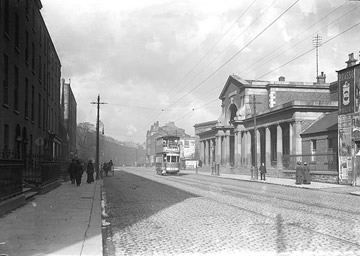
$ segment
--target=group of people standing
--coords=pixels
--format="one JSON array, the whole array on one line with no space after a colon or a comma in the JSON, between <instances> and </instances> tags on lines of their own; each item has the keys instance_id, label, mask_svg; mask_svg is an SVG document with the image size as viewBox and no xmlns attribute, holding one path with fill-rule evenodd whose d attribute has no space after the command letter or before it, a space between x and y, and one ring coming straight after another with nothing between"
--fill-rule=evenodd
<instances>
[{"instance_id":1,"label":"group of people standing","mask_svg":"<svg viewBox=\"0 0 360 256\"><path fill-rule=\"evenodd\" d=\"M311 183L310 172L310 168L307 163L308 162L303 162L299 161L297 162L296 171L296 180L295 184L299 185L302 184L309 184Z\"/></svg>"},{"instance_id":2,"label":"group of people standing","mask_svg":"<svg viewBox=\"0 0 360 256\"><path fill-rule=\"evenodd\" d=\"M70 176L71 184L75 184L75 182L77 186L80 186L83 173L83 165L80 160L78 160L72 159L72 161L69 166L68 171ZM91 159L90 161L89 159L87 166L86 165L87 179L87 183L90 184L93 182L94 182L94 166Z\"/></svg>"},{"instance_id":3,"label":"group of people standing","mask_svg":"<svg viewBox=\"0 0 360 256\"><path fill-rule=\"evenodd\" d=\"M266 167L264 163L262 163L259 169L260 173L260 179L265 181L266 179ZM258 170L253 166L252 166L250 170L251 172L251 177L253 180L256 171Z\"/></svg>"}]
</instances>

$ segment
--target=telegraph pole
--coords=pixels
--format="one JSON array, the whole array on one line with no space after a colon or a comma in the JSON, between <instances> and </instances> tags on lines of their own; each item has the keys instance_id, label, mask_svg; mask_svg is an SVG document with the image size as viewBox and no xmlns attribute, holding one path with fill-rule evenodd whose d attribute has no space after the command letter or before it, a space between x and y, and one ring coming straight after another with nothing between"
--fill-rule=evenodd
<instances>
[{"instance_id":1,"label":"telegraph pole","mask_svg":"<svg viewBox=\"0 0 360 256\"><path fill-rule=\"evenodd\" d=\"M313 44L316 49L316 79L319 75L318 68L318 49L321 45L322 37L317 34L313 39Z\"/></svg>"},{"instance_id":2,"label":"telegraph pole","mask_svg":"<svg viewBox=\"0 0 360 256\"><path fill-rule=\"evenodd\" d=\"M253 99L251 103L253 106L253 112L254 110L253 116L254 130L254 134L253 139L254 137L254 144L253 142L254 148L254 168L254 174L253 178L254 180L258 180L258 174L257 157L257 131L256 114L256 104L261 104L261 102L256 102L256 96L254 95L252 95Z\"/></svg>"},{"instance_id":3,"label":"telegraph pole","mask_svg":"<svg viewBox=\"0 0 360 256\"><path fill-rule=\"evenodd\" d=\"M98 95L97 102L91 102L91 104L97 104L97 114L96 131L96 165L95 164L96 170L96 180L98 180L100 179L99 164L100 164L99 161L99 120L100 104L108 104L104 102L100 102L100 95Z\"/></svg>"}]
</instances>

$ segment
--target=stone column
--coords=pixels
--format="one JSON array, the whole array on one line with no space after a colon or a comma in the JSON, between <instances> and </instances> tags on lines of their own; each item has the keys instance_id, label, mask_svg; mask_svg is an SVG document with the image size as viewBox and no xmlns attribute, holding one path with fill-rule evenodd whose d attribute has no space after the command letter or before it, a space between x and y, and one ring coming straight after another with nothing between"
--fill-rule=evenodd
<instances>
[{"instance_id":1,"label":"stone column","mask_svg":"<svg viewBox=\"0 0 360 256\"><path fill-rule=\"evenodd\" d=\"M216 155L216 163L221 164L222 160L222 136L223 132L222 131L218 131L218 132L216 136L217 141L216 146L217 146Z\"/></svg>"},{"instance_id":2,"label":"stone column","mask_svg":"<svg viewBox=\"0 0 360 256\"><path fill-rule=\"evenodd\" d=\"M238 146L238 131L234 130L234 167L237 167L238 165L238 149L239 151Z\"/></svg>"},{"instance_id":3,"label":"stone column","mask_svg":"<svg viewBox=\"0 0 360 256\"><path fill-rule=\"evenodd\" d=\"M271 165L271 134L270 129L271 128L267 127L265 129L265 150L266 166L270 167Z\"/></svg>"},{"instance_id":4,"label":"stone column","mask_svg":"<svg viewBox=\"0 0 360 256\"><path fill-rule=\"evenodd\" d=\"M209 158L209 163L211 167L213 162L214 162L213 155L214 147L214 143L212 139L208 142L210 142L209 153L210 157Z\"/></svg>"},{"instance_id":5,"label":"stone column","mask_svg":"<svg viewBox=\"0 0 360 256\"><path fill-rule=\"evenodd\" d=\"M241 166L242 150L242 142L241 131L236 131L235 136L235 158L234 160L236 168Z\"/></svg>"},{"instance_id":6,"label":"stone column","mask_svg":"<svg viewBox=\"0 0 360 256\"><path fill-rule=\"evenodd\" d=\"M246 132L242 131L239 133L240 137L241 144L240 147L240 164L241 166L244 165L244 153L245 155L244 151L245 152L244 148L245 144L245 138L244 133Z\"/></svg>"},{"instance_id":7,"label":"stone column","mask_svg":"<svg viewBox=\"0 0 360 256\"><path fill-rule=\"evenodd\" d=\"M203 165L204 165L204 161L205 157L204 158L205 147L203 139L201 142L200 140L200 159Z\"/></svg>"},{"instance_id":8,"label":"stone column","mask_svg":"<svg viewBox=\"0 0 360 256\"><path fill-rule=\"evenodd\" d=\"M204 153L204 166L208 166L208 140L205 140L204 143L205 148Z\"/></svg>"},{"instance_id":9,"label":"stone column","mask_svg":"<svg viewBox=\"0 0 360 256\"><path fill-rule=\"evenodd\" d=\"M245 163L247 166L251 166L252 165L251 160L251 133L248 131L246 131L244 137L245 135L245 156L244 154L245 158Z\"/></svg>"},{"instance_id":10,"label":"stone column","mask_svg":"<svg viewBox=\"0 0 360 256\"><path fill-rule=\"evenodd\" d=\"M282 163L283 147L282 142L283 144L283 134L282 129L279 123L277 126L277 166L278 170L282 170L283 166Z\"/></svg>"},{"instance_id":11,"label":"stone column","mask_svg":"<svg viewBox=\"0 0 360 256\"><path fill-rule=\"evenodd\" d=\"M225 164L228 165L229 165L230 161L230 132L228 129L225 133Z\"/></svg>"},{"instance_id":12,"label":"stone column","mask_svg":"<svg viewBox=\"0 0 360 256\"><path fill-rule=\"evenodd\" d=\"M256 130L257 136L256 134L257 138L256 145L257 163L257 167L260 167L261 163L261 144L260 146L261 140L260 133L260 129L258 129Z\"/></svg>"},{"instance_id":13,"label":"stone column","mask_svg":"<svg viewBox=\"0 0 360 256\"><path fill-rule=\"evenodd\" d=\"M290 128L292 127L292 137L290 134L290 139L292 142L292 148L289 148L292 150L291 154L295 155L299 155L299 157L296 157L296 161L302 161L301 156L300 156L302 153L302 143L300 133L301 135L301 121L296 121L294 122L293 122Z\"/></svg>"}]
</instances>

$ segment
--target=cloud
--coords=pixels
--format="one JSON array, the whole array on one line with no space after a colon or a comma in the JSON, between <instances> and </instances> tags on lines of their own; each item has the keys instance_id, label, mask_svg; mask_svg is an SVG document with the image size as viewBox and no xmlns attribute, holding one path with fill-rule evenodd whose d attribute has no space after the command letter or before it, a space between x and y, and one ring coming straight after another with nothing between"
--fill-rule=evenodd
<instances>
[{"instance_id":1,"label":"cloud","mask_svg":"<svg viewBox=\"0 0 360 256\"><path fill-rule=\"evenodd\" d=\"M264 2L258 1L239 19L242 14L253 1L228 0L224 2L203 0L134 0L130 1L120 0L66 0L60 1L42 0L43 6L42 13L62 64L62 76L66 79L71 78L71 83L78 106L78 122L88 121L94 123L96 119L96 106L89 104L100 95L102 101L109 103L101 106L101 119L105 125L105 133L120 140L133 140L143 142L147 131L152 123L159 120L161 125L173 120L188 133L193 134L193 124L217 119L221 113L221 101L217 99L229 75L236 73L246 79L258 79L276 80L282 74L288 81L315 81L315 56L314 52L293 61L278 70L279 66L292 60L302 53L312 48L312 37L318 33L325 41L360 21L360 16L355 14L360 3L341 0L301 0L268 29L255 39L253 39L294 2L293 0ZM339 36L328 44L324 44L319 50L320 71L326 72L328 81L336 79L336 70L344 67L348 52L359 52L355 45L360 39L359 27ZM202 108L198 107L213 102Z\"/></svg>"}]
</instances>

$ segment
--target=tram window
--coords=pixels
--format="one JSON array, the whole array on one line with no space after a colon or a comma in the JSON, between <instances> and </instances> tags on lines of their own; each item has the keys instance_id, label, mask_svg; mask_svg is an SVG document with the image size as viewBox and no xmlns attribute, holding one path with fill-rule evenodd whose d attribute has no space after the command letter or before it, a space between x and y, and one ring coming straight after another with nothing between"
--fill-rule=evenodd
<instances>
[{"instance_id":1,"label":"tram window","mask_svg":"<svg viewBox=\"0 0 360 256\"><path fill-rule=\"evenodd\" d=\"M170 162L171 158L171 156L167 156L167 162Z\"/></svg>"},{"instance_id":2,"label":"tram window","mask_svg":"<svg viewBox=\"0 0 360 256\"><path fill-rule=\"evenodd\" d=\"M171 162L176 162L176 156L172 156Z\"/></svg>"}]
</instances>

